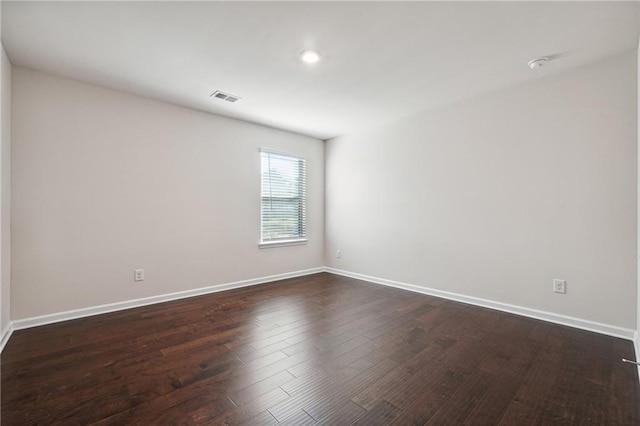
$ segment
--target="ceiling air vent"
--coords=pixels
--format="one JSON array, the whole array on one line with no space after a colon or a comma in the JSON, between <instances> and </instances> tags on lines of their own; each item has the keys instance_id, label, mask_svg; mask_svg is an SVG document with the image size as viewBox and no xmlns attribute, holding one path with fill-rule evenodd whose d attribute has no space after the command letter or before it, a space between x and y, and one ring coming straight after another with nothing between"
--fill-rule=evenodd
<instances>
[{"instance_id":1,"label":"ceiling air vent","mask_svg":"<svg viewBox=\"0 0 640 426\"><path fill-rule=\"evenodd\" d=\"M212 97L217 98L223 100L234 103L235 102L241 99L241 97L234 95L229 94L221 91L215 91L209 96Z\"/></svg>"}]
</instances>

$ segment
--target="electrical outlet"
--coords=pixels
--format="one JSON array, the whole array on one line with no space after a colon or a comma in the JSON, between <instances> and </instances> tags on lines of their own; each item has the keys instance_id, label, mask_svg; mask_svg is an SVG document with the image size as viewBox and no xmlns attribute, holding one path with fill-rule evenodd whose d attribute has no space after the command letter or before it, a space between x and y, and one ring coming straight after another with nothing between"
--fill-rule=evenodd
<instances>
[{"instance_id":1,"label":"electrical outlet","mask_svg":"<svg viewBox=\"0 0 640 426\"><path fill-rule=\"evenodd\" d=\"M558 293L565 294L566 292L566 280L554 279L553 282L553 292Z\"/></svg>"},{"instance_id":2,"label":"electrical outlet","mask_svg":"<svg viewBox=\"0 0 640 426\"><path fill-rule=\"evenodd\" d=\"M337 259L341 259L342 255L342 254L341 250L337 250L336 253L336 257Z\"/></svg>"},{"instance_id":3,"label":"electrical outlet","mask_svg":"<svg viewBox=\"0 0 640 426\"><path fill-rule=\"evenodd\" d=\"M144 279L144 269L135 269L134 272L134 281L143 281Z\"/></svg>"}]
</instances>

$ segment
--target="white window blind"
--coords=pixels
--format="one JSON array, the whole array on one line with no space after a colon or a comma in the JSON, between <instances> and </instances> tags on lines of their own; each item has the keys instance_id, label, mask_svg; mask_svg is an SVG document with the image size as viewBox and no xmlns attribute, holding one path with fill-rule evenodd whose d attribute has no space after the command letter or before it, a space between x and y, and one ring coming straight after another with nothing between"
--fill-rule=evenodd
<instances>
[{"instance_id":1,"label":"white window blind","mask_svg":"<svg viewBox=\"0 0 640 426\"><path fill-rule=\"evenodd\" d=\"M299 158L263 150L261 152L261 243L274 243L298 242L306 240L306 160Z\"/></svg>"}]
</instances>

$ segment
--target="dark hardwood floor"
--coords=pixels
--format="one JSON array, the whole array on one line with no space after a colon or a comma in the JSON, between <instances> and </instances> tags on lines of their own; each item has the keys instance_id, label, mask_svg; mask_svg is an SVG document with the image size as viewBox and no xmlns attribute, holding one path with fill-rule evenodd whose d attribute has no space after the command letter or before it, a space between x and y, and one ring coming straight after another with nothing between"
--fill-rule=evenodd
<instances>
[{"instance_id":1,"label":"dark hardwood floor","mask_svg":"<svg viewBox=\"0 0 640 426\"><path fill-rule=\"evenodd\" d=\"M635 366L621 362L621 358L635 359L632 342L324 273L315 275L103 315L15 332L2 354L2 425L52 424L77 425L175 424L200 425L236 424L337 425L463 425L593 424L602 425L639 425L639 384Z\"/></svg>"}]
</instances>

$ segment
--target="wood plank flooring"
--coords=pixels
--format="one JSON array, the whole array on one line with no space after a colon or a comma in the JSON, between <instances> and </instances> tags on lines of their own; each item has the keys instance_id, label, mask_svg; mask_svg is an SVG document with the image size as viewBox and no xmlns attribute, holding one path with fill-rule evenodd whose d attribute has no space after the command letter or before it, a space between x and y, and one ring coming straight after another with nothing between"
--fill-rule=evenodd
<instances>
[{"instance_id":1,"label":"wood plank flooring","mask_svg":"<svg viewBox=\"0 0 640 426\"><path fill-rule=\"evenodd\" d=\"M225 424L270 425L508 425L559 424L640 425L639 405L640 391L635 367L621 362L621 358L635 359L632 342L325 273L82 319L14 332L1 357L1 417L3 425L51 424L70 425L216 425Z\"/></svg>"}]
</instances>

